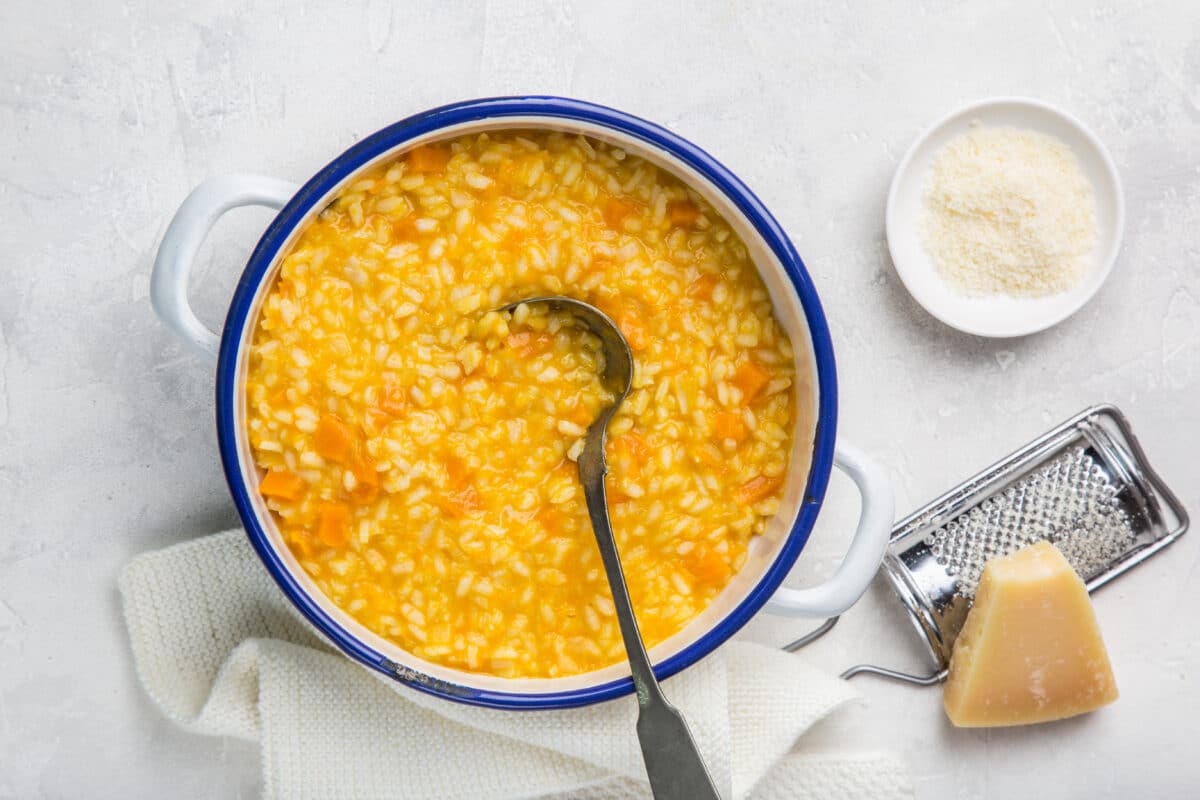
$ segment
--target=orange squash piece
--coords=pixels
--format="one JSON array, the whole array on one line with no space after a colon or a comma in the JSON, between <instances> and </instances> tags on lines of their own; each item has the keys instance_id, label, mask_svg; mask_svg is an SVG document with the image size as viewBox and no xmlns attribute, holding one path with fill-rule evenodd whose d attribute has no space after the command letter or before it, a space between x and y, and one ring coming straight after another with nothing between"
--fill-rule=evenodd
<instances>
[{"instance_id":1,"label":"orange squash piece","mask_svg":"<svg viewBox=\"0 0 1200 800\"><path fill-rule=\"evenodd\" d=\"M641 205L635 201L617 197L612 197L606 202L603 212L604 221L613 229L622 230L624 220L636 212Z\"/></svg>"},{"instance_id":2,"label":"orange squash piece","mask_svg":"<svg viewBox=\"0 0 1200 800\"><path fill-rule=\"evenodd\" d=\"M747 432L741 415L723 410L716 415L714 423L714 433L716 438L720 440L733 440L740 443L745 437Z\"/></svg>"},{"instance_id":3,"label":"orange squash piece","mask_svg":"<svg viewBox=\"0 0 1200 800\"><path fill-rule=\"evenodd\" d=\"M594 421L596 416L595 412L589 411L584 405L580 404L568 410L566 418L572 422L582 427L586 428Z\"/></svg>"},{"instance_id":4,"label":"orange squash piece","mask_svg":"<svg viewBox=\"0 0 1200 800\"><path fill-rule=\"evenodd\" d=\"M642 351L649 345L649 336L643 322L631 313L626 312L618 317L615 321L633 351Z\"/></svg>"},{"instance_id":5,"label":"orange squash piece","mask_svg":"<svg viewBox=\"0 0 1200 800\"><path fill-rule=\"evenodd\" d=\"M356 439L353 429L340 419L332 415L324 415L319 419L314 435L314 448L321 457L339 464L347 464L354 454Z\"/></svg>"},{"instance_id":6,"label":"orange squash piece","mask_svg":"<svg viewBox=\"0 0 1200 800\"><path fill-rule=\"evenodd\" d=\"M301 557L306 558L311 558L314 553L314 549L311 536L308 532L302 529L293 529L285 532L288 543L300 552Z\"/></svg>"},{"instance_id":7,"label":"orange squash piece","mask_svg":"<svg viewBox=\"0 0 1200 800\"><path fill-rule=\"evenodd\" d=\"M267 473L260 484L260 493L267 497L274 497L289 501L296 501L303 496L306 486L304 480L294 473L287 470L274 470Z\"/></svg>"},{"instance_id":8,"label":"orange squash piece","mask_svg":"<svg viewBox=\"0 0 1200 800\"><path fill-rule=\"evenodd\" d=\"M751 358L737 368L732 383L742 392L745 403L750 403L758 396L771 380L771 374Z\"/></svg>"},{"instance_id":9,"label":"orange squash piece","mask_svg":"<svg viewBox=\"0 0 1200 800\"><path fill-rule=\"evenodd\" d=\"M445 460L445 466L449 481L449 486L453 489L460 489L464 487L469 483L471 476L469 468L463 460L455 455L448 455Z\"/></svg>"},{"instance_id":10,"label":"orange squash piece","mask_svg":"<svg viewBox=\"0 0 1200 800\"><path fill-rule=\"evenodd\" d=\"M699 210L697 206L690 201L673 201L668 204L667 208L668 220L672 226L683 227L690 227L695 224L699 217Z\"/></svg>"},{"instance_id":11,"label":"orange squash piece","mask_svg":"<svg viewBox=\"0 0 1200 800\"><path fill-rule=\"evenodd\" d=\"M782 477L771 477L760 475L751 479L734 491L735 500L744 505L752 504L769 496L781 486L783 481Z\"/></svg>"},{"instance_id":12,"label":"orange squash piece","mask_svg":"<svg viewBox=\"0 0 1200 800\"><path fill-rule=\"evenodd\" d=\"M636 351L646 348L649 343L649 335L645 324L642 320L644 315L643 304L634 298L623 298L619 296L599 301L597 305L609 318L613 320L628 342L632 350Z\"/></svg>"},{"instance_id":13,"label":"orange squash piece","mask_svg":"<svg viewBox=\"0 0 1200 800\"><path fill-rule=\"evenodd\" d=\"M325 545L331 547L338 547L344 545L348 538L348 525L350 513L349 509L346 505L334 503L325 503L318 508L318 519L317 538Z\"/></svg>"},{"instance_id":14,"label":"orange squash piece","mask_svg":"<svg viewBox=\"0 0 1200 800\"><path fill-rule=\"evenodd\" d=\"M634 351L646 349L650 342L650 338L637 307L621 301L617 300L611 303L612 311L609 315L620 330L625 336L625 341L629 343L629 348Z\"/></svg>"},{"instance_id":15,"label":"orange squash piece","mask_svg":"<svg viewBox=\"0 0 1200 800\"><path fill-rule=\"evenodd\" d=\"M376 463L370 455L364 452L357 452L351 460L349 467L359 484L368 487L377 487L379 482L379 474L376 468Z\"/></svg>"},{"instance_id":16,"label":"orange squash piece","mask_svg":"<svg viewBox=\"0 0 1200 800\"><path fill-rule=\"evenodd\" d=\"M731 574L731 569L724 559L717 553L707 548L693 551L686 560L686 565L688 569L697 580L707 583L717 583L725 580Z\"/></svg>"},{"instance_id":17,"label":"orange squash piece","mask_svg":"<svg viewBox=\"0 0 1200 800\"><path fill-rule=\"evenodd\" d=\"M705 300L711 300L713 291L720 282L720 277L713 273L705 273L691 283L686 291L690 296Z\"/></svg>"},{"instance_id":18,"label":"orange squash piece","mask_svg":"<svg viewBox=\"0 0 1200 800\"><path fill-rule=\"evenodd\" d=\"M449 161L451 154L448 148L430 145L423 145L417 147L408 154L406 162L410 170L419 173L432 173L441 172Z\"/></svg>"},{"instance_id":19,"label":"orange squash piece","mask_svg":"<svg viewBox=\"0 0 1200 800\"><path fill-rule=\"evenodd\" d=\"M485 505L472 482L473 476L468 465L456 455L451 454L445 457L444 463L448 480L448 488L437 502L443 511L457 519L483 510Z\"/></svg>"},{"instance_id":20,"label":"orange squash piece","mask_svg":"<svg viewBox=\"0 0 1200 800\"><path fill-rule=\"evenodd\" d=\"M410 214L400 219L395 221L392 225L393 240L397 242L409 242L417 239L420 235L420 231L417 230L415 223L418 215Z\"/></svg>"}]
</instances>

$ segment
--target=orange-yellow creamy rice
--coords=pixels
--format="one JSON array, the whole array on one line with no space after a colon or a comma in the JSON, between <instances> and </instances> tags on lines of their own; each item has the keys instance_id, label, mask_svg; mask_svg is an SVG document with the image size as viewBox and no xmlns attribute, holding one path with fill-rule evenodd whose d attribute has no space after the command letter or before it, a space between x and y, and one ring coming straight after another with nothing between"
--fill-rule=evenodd
<instances>
[{"instance_id":1,"label":"orange-yellow creamy rice","mask_svg":"<svg viewBox=\"0 0 1200 800\"><path fill-rule=\"evenodd\" d=\"M364 174L300 234L263 306L250 356L247 397L250 442L264 476L261 489L291 550L320 589L364 626L424 659L451 667L508 677L556 677L598 669L625 656L574 465L587 426L607 399L596 377L601 357L593 340L557 316L523 306L509 317L488 310L537 294L568 294L598 305L618 322L635 352L635 388L608 429L609 495L615 534L644 638L651 646L677 632L717 596L746 559L748 543L778 509L795 417L810 418L808 375L795 375L792 350L744 244L706 202L671 175L610 145L564 133L526 131L474 135L420 148Z\"/></svg>"}]
</instances>

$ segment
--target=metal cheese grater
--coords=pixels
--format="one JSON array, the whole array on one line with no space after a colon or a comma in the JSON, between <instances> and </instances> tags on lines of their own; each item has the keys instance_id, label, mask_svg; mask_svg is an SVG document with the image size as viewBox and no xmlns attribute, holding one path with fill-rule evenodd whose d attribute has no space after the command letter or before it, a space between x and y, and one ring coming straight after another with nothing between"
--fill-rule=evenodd
<instances>
[{"instance_id":1,"label":"metal cheese grater","mask_svg":"<svg viewBox=\"0 0 1200 800\"><path fill-rule=\"evenodd\" d=\"M1092 406L895 524L882 569L905 605L935 664L935 671L924 677L866 664L847 669L843 677L866 673L921 685L931 685L945 679L954 642L965 621L985 562L1042 539L1054 543L1084 580L1090 593L1168 546L1188 529L1188 516L1176 497L1151 468L1124 415L1112 405ZM784 649L797 650L832 629L836 616Z\"/></svg>"}]
</instances>

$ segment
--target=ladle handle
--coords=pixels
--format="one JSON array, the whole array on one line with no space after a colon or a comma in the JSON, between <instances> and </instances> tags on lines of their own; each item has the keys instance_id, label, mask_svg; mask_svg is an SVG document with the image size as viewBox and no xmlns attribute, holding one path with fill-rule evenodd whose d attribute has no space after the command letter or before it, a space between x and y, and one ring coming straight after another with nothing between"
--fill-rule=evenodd
<instances>
[{"instance_id":1,"label":"ladle handle","mask_svg":"<svg viewBox=\"0 0 1200 800\"><path fill-rule=\"evenodd\" d=\"M685 721L679 711L660 694L656 698L641 705L637 726L644 762L654 798L658 800L721 800Z\"/></svg>"},{"instance_id":2,"label":"ladle handle","mask_svg":"<svg viewBox=\"0 0 1200 800\"><path fill-rule=\"evenodd\" d=\"M656 800L716 800L720 798L685 721L676 708L667 701L658 684L644 646L632 607L609 517L604 480L607 468L603 458L604 432L610 414L606 414L589 428L587 445L577 464L591 522L614 601L615 610L628 658L639 706L637 731L651 788Z\"/></svg>"}]
</instances>

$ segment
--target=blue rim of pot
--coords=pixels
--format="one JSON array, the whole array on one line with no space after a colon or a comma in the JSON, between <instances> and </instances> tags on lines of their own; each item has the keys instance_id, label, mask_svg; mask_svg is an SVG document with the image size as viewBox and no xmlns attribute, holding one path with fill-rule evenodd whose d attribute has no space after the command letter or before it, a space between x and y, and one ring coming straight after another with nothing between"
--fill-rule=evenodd
<instances>
[{"instance_id":1,"label":"blue rim of pot","mask_svg":"<svg viewBox=\"0 0 1200 800\"><path fill-rule=\"evenodd\" d=\"M824 496L832 467L837 411L836 370L830 334L818 295L803 262L783 230L763 204L730 170L697 146L658 125L615 109L573 99L549 96L480 98L435 108L390 125L356 143L313 176L275 217L257 244L236 287L223 330L216 377L216 418L219 447L228 484L252 545L275 582L304 617L350 658L420 691L454 701L488 707L521 710L577 707L620 697L633 691L632 679L624 677L586 688L555 692L527 693L486 690L437 679L386 657L354 635L319 606L284 563L259 518L240 468L236 410L242 399L237 378L239 350L245 325L253 321L255 295L294 229L304 221L310 210L348 177L373 160L427 134L473 121L522 117L590 123L633 137L678 159L706 178L746 216L782 265L804 311L811 338L818 389L818 405L812 457L804 497L793 526L771 565L736 607L695 641L654 666L660 680L679 672L712 652L746 624L783 582L808 539Z\"/></svg>"}]
</instances>

